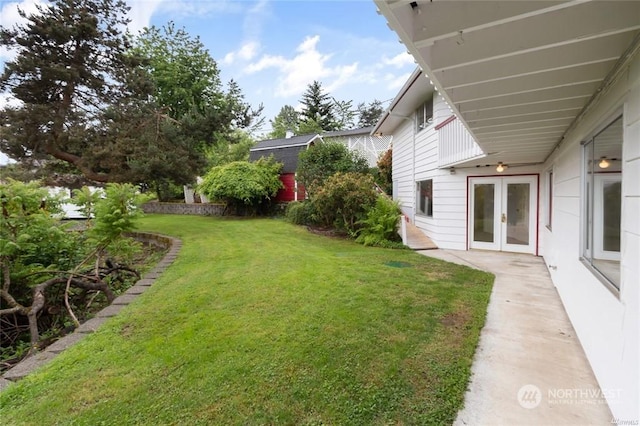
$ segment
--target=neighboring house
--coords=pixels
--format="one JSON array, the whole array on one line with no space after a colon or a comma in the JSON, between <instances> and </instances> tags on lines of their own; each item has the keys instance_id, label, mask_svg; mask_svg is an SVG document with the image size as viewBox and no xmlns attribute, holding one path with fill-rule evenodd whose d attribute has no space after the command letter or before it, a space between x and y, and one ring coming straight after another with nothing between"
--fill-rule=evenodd
<instances>
[{"instance_id":1,"label":"neighboring house","mask_svg":"<svg viewBox=\"0 0 640 426\"><path fill-rule=\"evenodd\" d=\"M289 134L284 138L260 141L255 146L250 149L249 161L255 161L263 157L268 157L273 155L276 161L283 163L280 179L285 187L278 192L276 197L276 201L281 202L304 200L305 196L305 191L303 186L296 181L296 171L298 163L298 156L301 151L308 149L309 146L317 142L322 142L322 137L316 134L293 136Z\"/></svg>"},{"instance_id":2,"label":"neighboring house","mask_svg":"<svg viewBox=\"0 0 640 426\"><path fill-rule=\"evenodd\" d=\"M639 415L640 357L640 14L640 2L615 1L557 2L462 2L454 1L420 2L374 0L378 8L425 73L415 71L371 133L393 134L393 192L407 217L441 248L465 250L474 249L521 252L542 256L615 418L637 421Z\"/></svg>"},{"instance_id":3,"label":"neighboring house","mask_svg":"<svg viewBox=\"0 0 640 426\"><path fill-rule=\"evenodd\" d=\"M343 144L351 151L357 151L367 160L369 167L377 167L377 162L381 155L385 153L390 148L393 139L391 135L373 135L372 132L373 127L367 127L365 128L326 132L321 135L326 142L333 141L339 142Z\"/></svg>"},{"instance_id":4,"label":"neighboring house","mask_svg":"<svg viewBox=\"0 0 640 426\"><path fill-rule=\"evenodd\" d=\"M62 187L46 187L51 196L58 197L62 200L60 207L62 210L62 219L87 219L81 208L72 202L71 199L74 198L73 189ZM102 189L97 187L89 187L92 193L98 191L102 191Z\"/></svg>"}]
</instances>

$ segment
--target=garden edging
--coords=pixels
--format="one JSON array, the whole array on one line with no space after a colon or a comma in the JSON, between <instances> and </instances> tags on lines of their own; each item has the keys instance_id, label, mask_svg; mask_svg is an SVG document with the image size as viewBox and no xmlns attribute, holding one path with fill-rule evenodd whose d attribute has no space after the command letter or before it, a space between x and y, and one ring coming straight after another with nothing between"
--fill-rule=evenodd
<instances>
[{"instance_id":1,"label":"garden edging","mask_svg":"<svg viewBox=\"0 0 640 426\"><path fill-rule=\"evenodd\" d=\"M0 376L0 391L4 390L12 383L25 377L36 369L47 363L64 350L81 340L87 335L94 332L108 319L118 314L122 308L130 303L152 285L155 281L177 257L182 245L181 240L164 235L139 232L132 232L127 235L145 243L152 244L169 249L163 258L139 280L125 292L119 296L110 304L97 313L95 317L83 323L72 333L65 336L48 346L44 350L26 358Z\"/></svg>"}]
</instances>

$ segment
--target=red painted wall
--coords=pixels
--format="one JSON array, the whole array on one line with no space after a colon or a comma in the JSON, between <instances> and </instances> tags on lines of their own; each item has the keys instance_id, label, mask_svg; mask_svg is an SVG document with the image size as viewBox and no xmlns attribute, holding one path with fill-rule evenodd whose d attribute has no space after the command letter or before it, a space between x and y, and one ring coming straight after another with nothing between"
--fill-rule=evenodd
<instances>
[{"instance_id":1,"label":"red painted wall","mask_svg":"<svg viewBox=\"0 0 640 426\"><path fill-rule=\"evenodd\" d=\"M284 183L284 188L279 191L276 196L276 201L281 202L289 202L295 200L295 173L286 173L280 175L280 180ZM305 192L304 187L300 184L298 184L298 196L297 200L304 200L305 196Z\"/></svg>"}]
</instances>

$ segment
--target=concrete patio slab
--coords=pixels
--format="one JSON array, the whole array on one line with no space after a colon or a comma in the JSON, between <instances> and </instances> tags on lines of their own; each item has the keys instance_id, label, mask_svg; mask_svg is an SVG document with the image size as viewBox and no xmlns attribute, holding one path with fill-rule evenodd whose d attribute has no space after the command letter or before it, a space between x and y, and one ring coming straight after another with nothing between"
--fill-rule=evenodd
<instances>
[{"instance_id":1,"label":"concrete patio slab","mask_svg":"<svg viewBox=\"0 0 640 426\"><path fill-rule=\"evenodd\" d=\"M574 425L611 424L612 416L555 288L550 278L542 258L529 255L474 250L468 251L431 250L418 252L425 255L487 271L496 275L485 323L473 363L471 380L466 394L464 407L458 414L455 425Z\"/></svg>"}]
</instances>

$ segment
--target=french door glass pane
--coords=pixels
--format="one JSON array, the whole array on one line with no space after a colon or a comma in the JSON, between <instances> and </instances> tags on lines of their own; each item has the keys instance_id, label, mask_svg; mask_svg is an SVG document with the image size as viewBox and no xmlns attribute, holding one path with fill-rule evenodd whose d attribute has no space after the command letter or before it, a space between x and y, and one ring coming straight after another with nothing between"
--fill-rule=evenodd
<instances>
[{"instance_id":1,"label":"french door glass pane","mask_svg":"<svg viewBox=\"0 0 640 426\"><path fill-rule=\"evenodd\" d=\"M474 187L474 231L473 240L479 242L495 242L494 217L494 208L495 188L495 184L476 184Z\"/></svg>"},{"instance_id":2,"label":"french door glass pane","mask_svg":"<svg viewBox=\"0 0 640 426\"><path fill-rule=\"evenodd\" d=\"M529 245L529 227L530 213L529 209L530 197L530 183L511 183L507 185L507 214L506 241L508 244Z\"/></svg>"}]
</instances>

